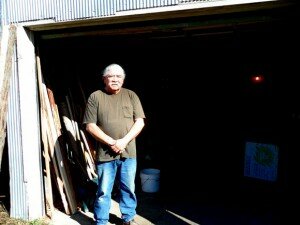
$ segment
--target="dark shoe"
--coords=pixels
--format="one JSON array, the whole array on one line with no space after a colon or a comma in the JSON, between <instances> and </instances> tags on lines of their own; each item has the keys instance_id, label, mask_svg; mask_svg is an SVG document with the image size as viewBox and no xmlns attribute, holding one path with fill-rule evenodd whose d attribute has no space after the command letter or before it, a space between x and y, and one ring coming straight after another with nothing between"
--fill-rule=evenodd
<instances>
[{"instance_id":1,"label":"dark shoe","mask_svg":"<svg viewBox=\"0 0 300 225\"><path fill-rule=\"evenodd\" d=\"M123 221L123 225L140 225L134 220L130 220L132 221L124 222Z\"/></svg>"}]
</instances>

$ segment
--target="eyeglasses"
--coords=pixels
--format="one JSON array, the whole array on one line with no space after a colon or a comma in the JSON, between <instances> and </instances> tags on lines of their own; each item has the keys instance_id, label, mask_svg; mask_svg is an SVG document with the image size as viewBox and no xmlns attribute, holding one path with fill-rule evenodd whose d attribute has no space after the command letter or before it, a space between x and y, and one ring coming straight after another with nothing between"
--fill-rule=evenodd
<instances>
[{"instance_id":1,"label":"eyeglasses","mask_svg":"<svg viewBox=\"0 0 300 225\"><path fill-rule=\"evenodd\" d=\"M115 78L120 79L124 78L124 75L106 75L103 77L106 77L110 79Z\"/></svg>"}]
</instances>

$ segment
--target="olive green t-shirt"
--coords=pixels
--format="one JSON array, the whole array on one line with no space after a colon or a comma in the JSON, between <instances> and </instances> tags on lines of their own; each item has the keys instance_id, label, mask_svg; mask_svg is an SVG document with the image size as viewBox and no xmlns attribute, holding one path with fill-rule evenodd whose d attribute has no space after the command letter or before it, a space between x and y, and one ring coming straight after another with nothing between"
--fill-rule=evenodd
<instances>
[{"instance_id":1,"label":"olive green t-shirt","mask_svg":"<svg viewBox=\"0 0 300 225\"><path fill-rule=\"evenodd\" d=\"M119 139L124 137L129 131L133 125L136 118L146 118L139 98L136 93L130 90L122 87L118 94L109 94L101 90L98 90L94 92L89 96L83 120L83 124L91 123L95 123L99 126L101 130L111 137L115 139ZM122 157L128 158L132 158L136 157L136 143L134 138L127 146L124 152L120 155L113 152L110 147L102 143L97 142L97 161L108 161Z\"/></svg>"}]
</instances>

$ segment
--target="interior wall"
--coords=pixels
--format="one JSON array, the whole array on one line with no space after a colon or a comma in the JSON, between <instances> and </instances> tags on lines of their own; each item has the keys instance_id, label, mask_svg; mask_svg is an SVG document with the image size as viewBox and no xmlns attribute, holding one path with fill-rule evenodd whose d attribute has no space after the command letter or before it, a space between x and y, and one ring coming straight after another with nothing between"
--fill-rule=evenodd
<instances>
[{"instance_id":1,"label":"interior wall","mask_svg":"<svg viewBox=\"0 0 300 225\"><path fill-rule=\"evenodd\" d=\"M224 28L198 32L184 32L180 31L158 35L141 35L135 34L104 36L88 36L50 40L41 40L40 45L43 73L49 81L58 100L71 89L74 94L74 99L82 108L84 100L93 91L101 86L100 71L109 63L115 62L121 64L127 73L125 86L137 92L141 99L147 116L145 129L138 138L138 148L139 168L158 167L162 172L162 190L169 193L185 192L202 194L209 193L224 197L235 195L246 191L277 193L288 193L294 180L290 176L294 170L293 162L294 148L299 144L294 140L298 130L299 105L295 104L299 95L298 80L294 71L299 71L296 60L292 55L299 48L293 20L281 20L276 22L254 23L247 26ZM275 144L280 147L280 157L277 182L271 183L243 177L245 142L250 141ZM262 84L251 83L251 75L263 74L265 79ZM82 85L83 92L79 91L78 82ZM201 185L194 185L196 181Z\"/></svg>"}]
</instances>

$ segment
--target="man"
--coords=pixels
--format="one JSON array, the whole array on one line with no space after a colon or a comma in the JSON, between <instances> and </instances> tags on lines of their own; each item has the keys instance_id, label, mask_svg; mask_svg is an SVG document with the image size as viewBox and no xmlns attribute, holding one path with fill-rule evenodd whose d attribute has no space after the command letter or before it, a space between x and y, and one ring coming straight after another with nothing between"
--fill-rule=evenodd
<instances>
[{"instance_id":1,"label":"man","mask_svg":"<svg viewBox=\"0 0 300 225\"><path fill-rule=\"evenodd\" d=\"M128 89L122 87L125 79L125 72L121 66L117 64L111 64L104 69L102 78L105 85L104 90L98 90L92 93L89 97L84 116L83 122L86 126L86 130L96 139L98 145L96 157L97 159L98 188L94 206L94 217L97 225L104 225L108 223L111 203L111 194L115 180L117 177L120 190L120 198L119 205L124 225L137 224L134 220L136 213L137 201L135 193L135 180L137 164L136 157L136 144L135 139L142 130L144 126L145 115L139 98L136 93Z\"/></svg>"}]
</instances>

